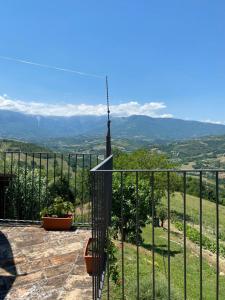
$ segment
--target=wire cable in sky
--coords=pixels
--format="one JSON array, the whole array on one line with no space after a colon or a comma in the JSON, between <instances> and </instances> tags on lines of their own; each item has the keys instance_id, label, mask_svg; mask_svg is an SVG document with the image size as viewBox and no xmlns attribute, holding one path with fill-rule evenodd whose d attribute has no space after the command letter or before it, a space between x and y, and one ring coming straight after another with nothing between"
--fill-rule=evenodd
<instances>
[{"instance_id":1,"label":"wire cable in sky","mask_svg":"<svg viewBox=\"0 0 225 300\"><path fill-rule=\"evenodd\" d=\"M20 63L36 66L44 68L46 68L50 69L64 72L77 74L78 75L91 77L98 78L104 78L104 77L99 75L83 72L71 69L63 68L49 65L38 63L31 61L15 58L5 56L1 56L0 54L0 59L6 60L13 61Z\"/></svg>"}]
</instances>

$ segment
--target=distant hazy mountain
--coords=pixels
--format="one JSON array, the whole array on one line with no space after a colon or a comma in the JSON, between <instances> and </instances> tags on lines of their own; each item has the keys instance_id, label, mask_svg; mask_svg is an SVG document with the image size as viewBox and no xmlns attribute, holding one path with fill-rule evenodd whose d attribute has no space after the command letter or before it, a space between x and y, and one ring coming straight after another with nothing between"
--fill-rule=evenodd
<instances>
[{"instance_id":1,"label":"distant hazy mountain","mask_svg":"<svg viewBox=\"0 0 225 300\"><path fill-rule=\"evenodd\" d=\"M81 135L90 132L98 132L101 127L103 134L103 129L106 123L106 117L87 116L65 117L47 117L32 115L28 115L16 112L0 110L0 137L7 138L18 138L30 140L41 139L46 138L69 137Z\"/></svg>"},{"instance_id":2,"label":"distant hazy mountain","mask_svg":"<svg viewBox=\"0 0 225 300\"><path fill-rule=\"evenodd\" d=\"M41 140L46 138L71 137L82 135L91 136L101 136L105 134L106 130L106 117L88 116L60 117L47 117L21 114L23 113L0 110L0 137L5 138L13 138L29 140ZM124 117L116 117L112 118L112 137L133 138L153 140L157 139L166 140L187 139L210 135L220 135L225 134L225 126L215 124L192 121L187 121L176 119L171 119L153 118L146 116L134 115L136 116Z\"/></svg>"},{"instance_id":3,"label":"distant hazy mountain","mask_svg":"<svg viewBox=\"0 0 225 300\"><path fill-rule=\"evenodd\" d=\"M135 116L137 115L126 118L118 118L113 120L112 126L112 130L115 136L116 135L127 137L139 137L151 139L173 140L180 139L187 139L210 135L220 135L224 134L225 130L225 126L221 125L208 123L195 121L189 121L177 119L169 118L153 118L146 116Z\"/></svg>"}]
</instances>

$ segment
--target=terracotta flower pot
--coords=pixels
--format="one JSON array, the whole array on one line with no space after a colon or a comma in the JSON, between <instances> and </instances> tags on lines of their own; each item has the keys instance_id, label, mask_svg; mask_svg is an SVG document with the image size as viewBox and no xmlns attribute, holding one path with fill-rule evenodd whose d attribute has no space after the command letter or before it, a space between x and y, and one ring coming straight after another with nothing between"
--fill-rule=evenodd
<instances>
[{"instance_id":1,"label":"terracotta flower pot","mask_svg":"<svg viewBox=\"0 0 225 300\"><path fill-rule=\"evenodd\" d=\"M73 221L73 217L72 215L68 215L67 217L60 218L56 217L52 217L46 216L47 217L42 217L42 225L44 229L49 230L69 230L72 226Z\"/></svg>"},{"instance_id":2,"label":"terracotta flower pot","mask_svg":"<svg viewBox=\"0 0 225 300\"><path fill-rule=\"evenodd\" d=\"M98 257L93 256L93 252L91 250L90 252L91 243L92 243L94 239L90 237L86 245L84 253L84 258L85 260L87 273L90 275L94 274L97 271L99 263L100 263L100 258Z\"/></svg>"}]
</instances>

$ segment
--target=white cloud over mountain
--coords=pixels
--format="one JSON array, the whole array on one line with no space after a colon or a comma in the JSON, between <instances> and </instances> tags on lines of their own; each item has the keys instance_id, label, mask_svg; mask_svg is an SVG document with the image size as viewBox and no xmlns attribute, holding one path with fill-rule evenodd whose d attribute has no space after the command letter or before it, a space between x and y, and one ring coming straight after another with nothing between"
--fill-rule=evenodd
<instances>
[{"instance_id":1,"label":"white cloud over mountain","mask_svg":"<svg viewBox=\"0 0 225 300\"><path fill-rule=\"evenodd\" d=\"M225 122L223 121L216 121L208 119L206 120L204 120L201 122L214 124L221 125L225 125Z\"/></svg>"},{"instance_id":2,"label":"white cloud over mountain","mask_svg":"<svg viewBox=\"0 0 225 300\"><path fill-rule=\"evenodd\" d=\"M38 102L27 102L19 100L10 99L7 95L2 95L4 96L0 96L0 110L8 110L28 114L46 116L66 116L91 115L101 116L106 114L106 104L67 104L49 104ZM136 101L130 101L130 102L113 105L112 104L110 108L112 115L119 116L141 115L145 115L153 117L169 118L173 116L169 114L162 113L162 110L166 109L165 103L161 102L149 102L142 104Z\"/></svg>"}]
</instances>

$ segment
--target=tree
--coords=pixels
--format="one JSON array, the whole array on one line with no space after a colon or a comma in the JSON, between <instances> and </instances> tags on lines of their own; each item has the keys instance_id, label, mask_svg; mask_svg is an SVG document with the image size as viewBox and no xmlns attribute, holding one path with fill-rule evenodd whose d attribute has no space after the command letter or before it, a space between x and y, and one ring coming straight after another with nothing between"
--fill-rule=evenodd
<instances>
[{"instance_id":1,"label":"tree","mask_svg":"<svg viewBox=\"0 0 225 300\"><path fill-rule=\"evenodd\" d=\"M149 191L146 184L143 180L139 182L139 186L138 199L137 198L137 192L134 183L130 181L130 178L127 178L128 181L124 184L123 189L123 195L121 192L121 184L118 176L114 178L113 191L112 214L112 225L118 237L119 237L124 241L132 242L141 241L141 234L142 232L141 227L144 227L147 220L149 214L151 214L149 203L151 201L149 197ZM136 225L136 217L138 217L138 231Z\"/></svg>"},{"instance_id":2,"label":"tree","mask_svg":"<svg viewBox=\"0 0 225 300\"><path fill-rule=\"evenodd\" d=\"M164 225L164 222L167 220L168 216L167 210L164 206L160 205L157 210L157 213L159 218L161 222L161 227L165 226Z\"/></svg>"},{"instance_id":3,"label":"tree","mask_svg":"<svg viewBox=\"0 0 225 300\"><path fill-rule=\"evenodd\" d=\"M112 214L112 224L116 232L118 238L120 238L124 241L133 242L141 242L142 240L141 236L142 230L141 228L145 226L147 222L152 216L156 217L156 210L161 200L165 195L168 185L168 180L167 173L154 172L154 175L151 171L149 172L138 173L134 172L121 174L115 173L113 177L113 191ZM146 169L167 168L171 168L172 164L167 159L164 155L159 154L155 152L144 150L139 150L130 154L124 153L119 153L115 158L115 169L125 169ZM178 178L175 174L170 174L170 192L172 193L175 189L175 184Z\"/></svg>"},{"instance_id":4,"label":"tree","mask_svg":"<svg viewBox=\"0 0 225 300\"><path fill-rule=\"evenodd\" d=\"M139 149L131 153L128 153L117 151L115 156L114 157L114 167L117 169L147 169L145 170L157 169L161 168L162 169L170 169L175 167L176 165L175 164L170 162L166 155L155 151L143 149Z\"/></svg>"}]
</instances>

